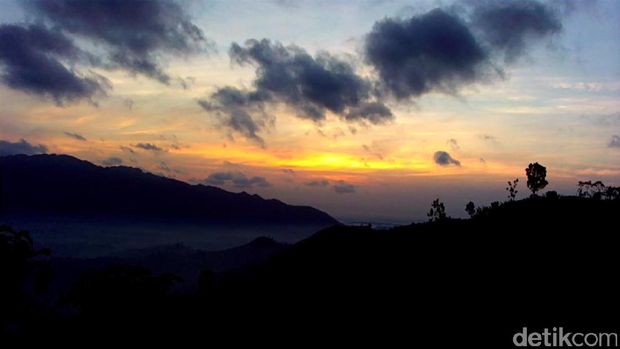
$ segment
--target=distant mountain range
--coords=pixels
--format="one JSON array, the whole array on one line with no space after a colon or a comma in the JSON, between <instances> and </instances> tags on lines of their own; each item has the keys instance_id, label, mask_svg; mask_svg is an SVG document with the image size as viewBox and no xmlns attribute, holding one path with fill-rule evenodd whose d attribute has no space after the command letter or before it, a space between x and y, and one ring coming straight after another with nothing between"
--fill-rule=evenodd
<instances>
[{"instance_id":1,"label":"distant mountain range","mask_svg":"<svg viewBox=\"0 0 620 349\"><path fill-rule=\"evenodd\" d=\"M17 155L0 157L0 215L32 215L107 216L137 219L187 220L209 223L252 225L259 224L269 225L274 224L312 225L329 226L339 222L326 213L311 207L289 205L274 199L267 199L244 192L234 193L211 186L195 185L145 172L140 169L125 166L103 167L66 155Z\"/></svg>"}]
</instances>

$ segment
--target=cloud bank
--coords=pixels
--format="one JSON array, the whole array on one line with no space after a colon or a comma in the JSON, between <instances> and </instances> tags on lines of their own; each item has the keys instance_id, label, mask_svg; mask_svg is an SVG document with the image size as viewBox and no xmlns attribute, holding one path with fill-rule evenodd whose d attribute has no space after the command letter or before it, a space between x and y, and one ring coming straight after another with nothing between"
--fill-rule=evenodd
<instances>
[{"instance_id":1,"label":"cloud bank","mask_svg":"<svg viewBox=\"0 0 620 349\"><path fill-rule=\"evenodd\" d=\"M387 18L376 23L365 39L365 59L376 71L383 88L390 92L398 99L414 97L433 91L453 93L462 85L478 81L484 73L487 63L487 54L462 19L441 9L435 9L425 14L404 20L392 18Z\"/></svg>"},{"instance_id":2,"label":"cloud bank","mask_svg":"<svg viewBox=\"0 0 620 349\"><path fill-rule=\"evenodd\" d=\"M339 180L341 181L337 181L333 186L333 191L339 194L349 194L354 193L358 190L356 186L346 182L347 181Z\"/></svg>"},{"instance_id":3,"label":"cloud bank","mask_svg":"<svg viewBox=\"0 0 620 349\"><path fill-rule=\"evenodd\" d=\"M105 52L99 63L109 69L123 69L135 74L140 74L167 84L172 79L163 69L161 63L162 58L167 55L185 55L205 50L206 40L202 31L192 21L179 3L168 0L135 1L113 0L90 0L86 1L64 0L30 0L27 6L35 14L52 26L101 46Z\"/></svg>"},{"instance_id":4,"label":"cloud bank","mask_svg":"<svg viewBox=\"0 0 620 349\"><path fill-rule=\"evenodd\" d=\"M234 87L222 87L206 98L198 101L199 105L207 111L216 112L223 125L264 146L264 140L258 135L273 118L269 116L266 110L270 104L284 104L293 110L298 117L318 122L325 120L328 111L345 120L378 124L391 120L393 116L389 108L375 98L372 92L372 83L356 73L353 65L325 52L312 56L302 48L294 45L288 46L265 39L261 40L249 40L242 46L234 42L229 50L230 60L240 65L250 65L256 67L256 77L251 90L241 90Z\"/></svg>"},{"instance_id":5,"label":"cloud bank","mask_svg":"<svg viewBox=\"0 0 620 349\"><path fill-rule=\"evenodd\" d=\"M12 142L4 140L0 140L0 156L4 156L20 154L30 155L43 154L48 153L48 148L44 145L41 144L37 145L32 144L27 141L21 138L19 142Z\"/></svg>"},{"instance_id":6,"label":"cloud bank","mask_svg":"<svg viewBox=\"0 0 620 349\"><path fill-rule=\"evenodd\" d=\"M425 13L406 18L385 18L375 23L371 31L363 38L362 60L373 70L372 76L360 75L353 65L326 52L319 52L313 56L300 46L286 45L266 39L246 41L244 45L232 43L229 52L232 63L254 66L256 75L251 89L241 89L230 86L220 88L207 97L198 101L200 106L218 118L222 126L263 146L266 142L261 134L276 119L268 113L269 106L276 104L289 106L298 117L318 122L325 120L328 111L346 121L379 124L392 120L394 116L386 104L388 100L402 101L418 98L429 93L442 93L456 95L467 86L503 78L505 67L525 54L533 44L551 38L562 31L561 17L555 8L535 0L512 1L480 1L464 3L458 15L454 7L450 9L437 8Z\"/></svg>"},{"instance_id":7,"label":"cloud bank","mask_svg":"<svg viewBox=\"0 0 620 349\"><path fill-rule=\"evenodd\" d=\"M168 56L184 56L207 51L209 44L202 31L193 23L182 6L171 0L132 1L110 0L77 1L73 0L28 0L21 3L35 20L30 24L0 24L0 81L10 88L28 93L49 97L58 105L85 99L93 102L94 96L103 96L111 87L109 80L88 70L94 66L108 70L123 70L135 75L142 75L169 84L173 78L162 68ZM76 42L86 42L90 44L79 48Z\"/></svg>"},{"instance_id":8,"label":"cloud bank","mask_svg":"<svg viewBox=\"0 0 620 349\"><path fill-rule=\"evenodd\" d=\"M106 79L93 73L84 73L72 68L71 64L82 60L85 54L66 36L58 30L50 30L40 25L23 26L7 24L0 26L0 81L10 88L28 93L52 98L56 104L61 105L81 99L91 99L97 95L103 95L109 86Z\"/></svg>"},{"instance_id":9,"label":"cloud bank","mask_svg":"<svg viewBox=\"0 0 620 349\"><path fill-rule=\"evenodd\" d=\"M244 173L240 172L217 172L209 175L203 182L204 184L216 186L220 186L231 185L234 187L239 188L270 187L272 185L265 178L260 176L248 177Z\"/></svg>"},{"instance_id":10,"label":"cloud bank","mask_svg":"<svg viewBox=\"0 0 620 349\"><path fill-rule=\"evenodd\" d=\"M423 14L404 19L396 18L386 18L376 23L364 41L364 53L366 62L375 69L383 92L399 99L407 99L420 96L432 92L455 94L463 87L503 76L503 67L497 58L506 63L512 63L527 52L533 44L552 37L562 31L561 17L556 9L541 2L533 0L485 1L468 2L464 5L469 15L463 16L457 15L455 11L438 8Z\"/></svg>"}]
</instances>

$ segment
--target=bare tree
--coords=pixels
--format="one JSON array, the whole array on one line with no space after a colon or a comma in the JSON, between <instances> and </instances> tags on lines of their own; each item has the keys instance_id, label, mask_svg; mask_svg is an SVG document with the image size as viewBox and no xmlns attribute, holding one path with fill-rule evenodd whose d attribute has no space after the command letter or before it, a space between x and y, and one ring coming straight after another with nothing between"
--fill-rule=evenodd
<instances>
[{"instance_id":1,"label":"bare tree","mask_svg":"<svg viewBox=\"0 0 620 349\"><path fill-rule=\"evenodd\" d=\"M517 178L513 181L508 181L508 187L506 187L506 189L508 192L508 197L510 201L514 201L518 192L518 191L516 188L519 181L519 179Z\"/></svg>"}]
</instances>

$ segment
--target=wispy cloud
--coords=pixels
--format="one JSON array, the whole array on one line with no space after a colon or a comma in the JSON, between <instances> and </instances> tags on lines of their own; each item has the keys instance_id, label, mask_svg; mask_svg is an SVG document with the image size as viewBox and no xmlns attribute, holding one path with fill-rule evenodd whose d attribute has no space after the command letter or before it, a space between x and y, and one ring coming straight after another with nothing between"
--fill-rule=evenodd
<instances>
[{"instance_id":1,"label":"wispy cloud","mask_svg":"<svg viewBox=\"0 0 620 349\"><path fill-rule=\"evenodd\" d=\"M69 132L64 132L64 134L74 139L81 141L87 141L87 139L83 136L81 134Z\"/></svg>"},{"instance_id":2,"label":"wispy cloud","mask_svg":"<svg viewBox=\"0 0 620 349\"><path fill-rule=\"evenodd\" d=\"M143 150L155 152L161 152L165 150L155 144L149 143L138 143L131 146L135 147L133 148L138 148Z\"/></svg>"},{"instance_id":3,"label":"wispy cloud","mask_svg":"<svg viewBox=\"0 0 620 349\"><path fill-rule=\"evenodd\" d=\"M324 179L320 180L315 180L309 181L305 183L306 186L315 187L325 187L329 185L329 181Z\"/></svg>"},{"instance_id":4,"label":"wispy cloud","mask_svg":"<svg viewBox=\"0 0 620 349\"><path fill-rule=\"evenodd\" d=\"M346 182L347 181L340 180L333 184L333 191L339 194L349 194L354 193L358 190L356 186Z\"/></svg>"},{"instance_id":5,"label":"wispy cloud","mask_svg":"<svg viewBox=\"0 0 620 349\"><path fill-rule=\"evenodd\" d=\"M123 164L123 160L117 157L110 157L108 158L103 160L102 163L105 166L118 166Z\"/></svg>"}]
</instances>

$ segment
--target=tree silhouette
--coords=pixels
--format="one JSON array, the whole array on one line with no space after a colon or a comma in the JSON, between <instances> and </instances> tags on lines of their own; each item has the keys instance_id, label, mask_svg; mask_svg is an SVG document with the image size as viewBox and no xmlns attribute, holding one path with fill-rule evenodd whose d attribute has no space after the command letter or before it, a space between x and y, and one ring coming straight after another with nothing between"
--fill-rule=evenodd
<instances>
[{"instance_id":1,"label":"tree silhouette","mask_svg":"<svg viewBox=\"0 0 620 349\"><path fill-rule=\"evenodd\" d=\"M599 181L593 182L589 180L587 181L579 181L577 187L578 185L577 193L579 197L584 198L589 198L599 200L603 199L614 200L620 198L620 187L605 186L603 182Z\"/></svg>"},{"instance_id":2,"label":"tree silhouette","mask_svg":"<svg viewBox=\"0 0 620 349\"><path fill-rule=\"evenodd\" d=\"M545 167L541 165L537 162L533 163L530 163L526 169L525 169L527 177L527 185L534 195L540 190L544 189L548 183L546 179L547 172Z\"/></svg>"},{"instance_id":3,"label":"tree silhouette","mask_svg":"<svg viewBox=\"0 0 620 349\"><path fill-rule=\"evenodd\" d=\"M593 181L578 181L578 188L577 192L579 197L596 199L599 200L606 196L607 188L601 181L591 182Z\"/></svg>"},{"instance_id":4,"label":"tree silhouette","mask_svg":"<svg viewBox=\"0 0 620 349\"><path fill-rule=\"evenodd\" d=\"M469 214L470 217L473 217L474 216L476 212L476 208L474 203L471 201L467 203L465 207L465 211Z\"/></svg>"},{"instance_id":5,"label":"tree silhouette","mask_svg":"<svg viewBox=\"0 0 620 349\"><path fill-rule=\"evenodd\" d=\"M6 287L2 287L5 289L12 287L20 287L23 282L28 278L33 278L35 283L35 291L43 290L48 282L50 277L47 263L37 260L37 257L51 255L49 249L40 249L38 250L33 247L33 241L28 231L23 230L17 231L11 227L4 225L0 227L0 274Z\"/></svg>"},{"instance_id":6,"label":"tree silhouette","mask_svg":"<svg viewBox=\"0 0 620 349\"><path fill-rule=\"evenodd\" d=\"M607 188L605 192L605 197L609 200L616 200L620 199L620 187L610 187L612 186L608 187Z\"/></svg>"},{"instance_id":7,"label":"tree silhouette","mask_svg":"<svg viewBox=\"0 0 620 349\"><path fill-rule=\"evenodd\" d=\"M518 191L516 188L519 181L519 180L517 177L513 182L509 181L507 182L508 186L506 189L508 192L508 197L510 201L514 201L518 192Z\"/></svg>"},{"instance_id":8,"label":"tree silhouette","mask_svg":"<svg viewBox=\"0 0 620 349\"><path fill-rule=\"evenodd\" d=\"M590 194L589 191L592 184L592 182L590 181L579 181L577 185L578 186L577 191L578 197L587 198L588 198Z\"/></svg>"},{"instance_id":9,"label":"tree silhouette","mask_svg":"<svg viewBox=\"0 0 620 349\"><path fill-rule=\"evenodd\" d=\"M606 186L600 181L597 181L592 184L591 188L592 194L591 198L598 200L602 199L604 194L606 190Z\"/></svg>"},{"instance_id":10,"label":"tree silhouette","mask_svg":"<svg viewBox=\"0 0 620 349\"><path fill-rule=\"evenodd\" d=\"M439 201L439 197L432 202L430 211L427 214L428 217L430 222L435 222L440 221L446 219L447 215L446 217L445 207L443 203Z\"/></svg>"},{"instance_id":11,"label":"tree silhouette","mask_svg":"<svg viewBox=\"0 0 620 349\"><path fill-rule=\"evenodd\" d=\"M50 254L49 249L35 249L30 234L24 230L18 231L4 224L0 228L0 331L0 337L8 325L15 329L25 325L39 312L39 303L35 297L46 290L52 280L53 272L47 260L41 258Z\"/></svg>"}]
</instances>

